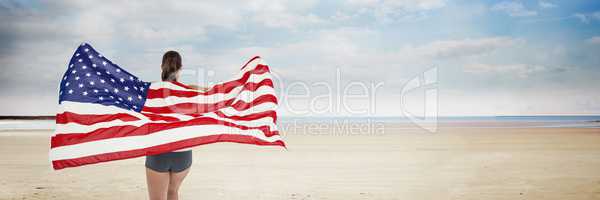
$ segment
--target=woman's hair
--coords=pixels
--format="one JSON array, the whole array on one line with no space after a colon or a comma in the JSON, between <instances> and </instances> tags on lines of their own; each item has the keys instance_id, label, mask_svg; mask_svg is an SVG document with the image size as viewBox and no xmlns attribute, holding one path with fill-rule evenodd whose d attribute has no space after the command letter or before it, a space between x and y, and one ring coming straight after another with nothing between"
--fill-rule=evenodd
<instances>
[{"instance_id":1,"label":"woman's hair","mask_svg":"<svg viewBox=\"0 0 600 200\"><path fill-rule=\"evenodd\" d=\"M161 67L162 71L161 75L162 81L177 81L177 73L181 68L182 66L181 57L179 53L175 51L167 51L163 56Z\"/></svg>"}]
</instances>

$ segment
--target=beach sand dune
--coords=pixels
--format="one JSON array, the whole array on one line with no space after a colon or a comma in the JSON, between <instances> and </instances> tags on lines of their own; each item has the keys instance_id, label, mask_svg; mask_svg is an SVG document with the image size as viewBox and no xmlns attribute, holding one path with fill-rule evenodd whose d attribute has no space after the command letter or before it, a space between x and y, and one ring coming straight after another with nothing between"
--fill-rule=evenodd
<instances>
[{"instance_id":1,"label":"beach sand dune","mask_svg":"<svg viewBox=\"0 0 600 200\"><path fill-rule=\"evenodd\" d=\"M191 172L181 188L181 199L428 199L508 199L600 199L600 129L582 128L443 128L437 133L429 133L416 129L403 129L401 124L386 126L385 134L362 134L340 135L323 133L313 134L286 133L285 139L289 148L263 147L227 143L207 145L194 149L194 163ZM147 199L144 166L144 158L125 160L56 171L51 170L47 156L50 131L6 131L0 134L0 199Z\"/></svg>"}]
</instances>

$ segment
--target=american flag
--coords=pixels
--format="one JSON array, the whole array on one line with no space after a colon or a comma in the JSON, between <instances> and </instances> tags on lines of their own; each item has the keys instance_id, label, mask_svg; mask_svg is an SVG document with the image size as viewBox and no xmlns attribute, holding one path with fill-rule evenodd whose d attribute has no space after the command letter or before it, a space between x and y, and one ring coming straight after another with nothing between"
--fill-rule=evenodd
<instances>
[{"instance_id":1,"label":"american flag","mask_svg":"<svg viewBox=\"0 0 600 200\"><path fill-rule=\"evenodd\" d=\"M87 43L83 43L76 50L60 83L59 98L59 110L56 116L56 129L51 141L49 157L54 169L59 169L115 160L158 154L216 142L231 142L261 145L273 145L286 147L276 127L277 114L275 110L277 106L277 99L269 67L257 56L249 60L232 80L213 85L206 91L198 91L187 85L176 81L164 82L145 82L104 57Z\"/></svg>"}]
</instances>

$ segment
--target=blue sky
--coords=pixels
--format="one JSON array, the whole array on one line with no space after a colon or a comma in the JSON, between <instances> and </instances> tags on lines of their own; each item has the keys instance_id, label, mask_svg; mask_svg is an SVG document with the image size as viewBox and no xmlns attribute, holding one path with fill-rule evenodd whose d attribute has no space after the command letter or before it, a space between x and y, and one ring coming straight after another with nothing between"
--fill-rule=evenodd
<instances>
[{"instance_id":1,"label":"blue sky","mask_svg":"<svg viewBox=\"0 0 600 200\"><path fill-rule=\"evenodd\" d=\"M401 115L407 110L418 113L426 104L418 94L401 94L408 82L434 66L437 71L437 110L440 115L529 115L552 114L600 114L600 88L596 82L600 70L600 1L467 1L421 0L279 1L226 1L180 1L174 2L152 1L108 2L78 1L0 1L0 65L4 71L0 75L0 88L5 96L0 99L0 115L31 114L51 114L55 112L59 79L76 46L83 41L88 42L114 62L147 81L157 81L160 73L159 64L163 52L173 49L183 54L185 69L209 71L215 74L210 81L226 80L250 56L258 54L263 56L281 81L281 94L286 96L280 109L283 115L313 116L318 115L366 115L389 116ZM340 95L334 94L329 99L326 94L337 91L336 74L339 70L341 87L350 86L348 92L354 94L364 94L360 87L353 87L350 83L381 84L375 91L367 91L368 99L354 98L344 102L348 107L365 111L365 105L375 105L362 113L353 113L343 109L336 109ZM400 98L408 96L407 105L401 107ZM307 106L313 108L304 112L293 112ZM287 87L300 82L308 87ZM186 77L191 82L195 77Z\"/></svg>"}]
</instances>

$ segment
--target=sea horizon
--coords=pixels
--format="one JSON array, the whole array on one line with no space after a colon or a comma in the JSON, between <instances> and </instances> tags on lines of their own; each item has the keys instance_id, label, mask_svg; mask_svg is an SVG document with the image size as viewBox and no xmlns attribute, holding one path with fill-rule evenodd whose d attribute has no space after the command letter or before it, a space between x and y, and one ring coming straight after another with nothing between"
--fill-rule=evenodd
<instances>
[{"instance_id":1,"label":"sea horizon","mask_svg":"<svg viewBox=\"0 0 600 200\"><path fill-rule=\"evenodd\" d=\"M287 127L298 125L303 126L307 124L320 124L324 125L331 124L342 125L346 123L369 124L413 124L417 128L418 123L425 124L429 126L436 124L447 127L464 128L600 128L600 115L521 115L485 116L443 116L423 118L411 118L403 116L282 116L277 119L280 126ZM50 118L51 116L0 116L0 131L23 130L53 130L55 126L55 120Z\"/></svg>"}]
</instances>

